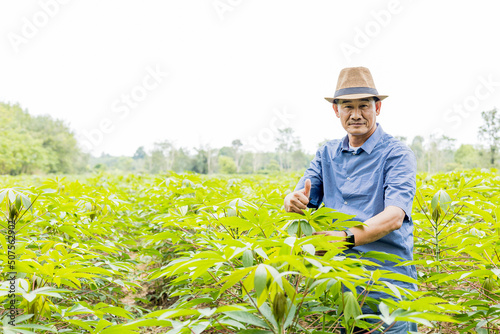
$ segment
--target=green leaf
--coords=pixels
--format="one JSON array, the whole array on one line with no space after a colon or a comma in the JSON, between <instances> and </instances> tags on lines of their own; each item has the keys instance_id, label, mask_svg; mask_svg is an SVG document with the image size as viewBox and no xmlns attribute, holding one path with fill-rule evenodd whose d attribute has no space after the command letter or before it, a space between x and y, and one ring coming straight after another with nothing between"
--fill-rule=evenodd
<instances>
[{"instance_id":1,"label":"green leaf","mask_svg":"<svg viewBox=\"0 0 500 334\"><path fill-rule=\"evenodd\" d=\"M92 322L79 320L77 319L67 319L66 322L70 323L86 330L90 332L93 332L91 326L95 325L95 323L93 320Z\"/></svg>"},{"instance_id":2,"label":"green leaf","mask_svg":"<svg viewBox=\"0 0 500 334\"><path fill-rule=\"evenodd\" d=\"M260 307L259 305L259 309L263 316L276 328L278 327L276 320L273 314L271 309L268 304L269 303L263 303Z\"/></svg>"},{"instance_id":3,"label":"green leaf","mask_svg":"<svg viewBox=\"0 0 500 334\"><path fill-rule=\"evenodd\" d=\"M290 235L294 235L296 234L298 230L299 222L300 221L296 220L292 222L287 229L287 233Z\"/></svg>"},{"instance_id":4,"label":"green leaf","mask_svg":"<svg viewBox=\"0 0 500 334\"><path fill-rule=\"evenodd\" d=\"M387 324L391 324L395 320L393 316L391 316L388 306L383 302L382 301L379 305L379 309L381 313L381 317L380 318Z\"/></svg>"},{"instance_id":5,"label":"green leaf","mask_svg":"<svg viewBox=\"0 0 500 334\"><path fill-rule=\"evenodd\" d=\"M463 201L462 201L458 203L466 206L474 213L482 217L486 222L491 223L493 224L495 221L490 213L480 208L479 208L477 204Z\"/></svg>"},{"instance_id":6,"label":"green leaf","mask_svg":"<svg viewBox=\"0 0 500 334\"><path fill-rule=\"evenodd\" d=\"M118 307L106 307L108 308L103 308L98 311L100 311L111 314L121 317L127 318L128 319L132 319L131 314L130 312L122 308Z\"/></svg>"},{"instance_id":7,"label":"green leaf","mask_svg":"<svg viewBox=\"0 0 500 334\"><path fill-rule=\"evenodd\" d=\"M49 287L44 287L31 291L23 296L30 302L32 302L37 296L38 295L42 295L60 298L62 298L59 292L71 292L71 290L64 289L60 289Z\"/></svg>"},{"instance_id":8,"label":"green leaf","mask_svg":"<svg viewBox=\"0 0 500 334\"><path fill-rule=\"evenodd\" d=\"M218 222L227 227L243 229L243 230L247 230L251 228L251 226L248 221L239 217L223 217L218 219Z\"/></svg>"},{"instance_id":9,"label":"green leaf","mask_svg":"<svg viewBox=\"0 0 500 334\"><path fill-rule=\"evenodd\" d=\"M250 268L244 268L236 271L232 273L228 276L221 280L220 283L225 282L221 289L219 291L218 297L219 296L225 291L229 288L233 286L243 278L250 271L251 271L252 267L248 267Z\"/></svg>"},{"instance_id":10,"label":"green leaf","mask_svg":"<svg viewBox=\"0 0 500 334\"><path fill-rule=\"evenodd\" d=\"M33 329L37 329L41 330L46 331L57 333L57 328L53 327L51 327L35 324L20 324L15 326L16 330L20 328L26 329L25 328ZM16 320L17 322L17 317Z\"/></svg>"},{"instance_id":11,"label":"green leaf","mask_svg":"<svg viewBox=\"0 0 500 334\"><path fill-rule=\"evenodd\" d=\"M107 327L109 326L113 326L113 324L111 322L104 319L100 319L97 324L96 329L95 327L95 332L99 333L100 331L102 334L102 330Z\"/></svg>"},{"instance_id":12,"label":"green leaf","mask_svg":"<svg viewBox=\"0 0 500 334\"><path fill-rule=\"evenodd\" d=\"M359 305L357 301L352 292L345 292L343 295L343 310L345 318L348 320L352 318L355 318L361 314L361 310Z\"/></svg>"},{"instance_id":13,"label":"green leaf","mask_svg":"<svg viewBox=\"0 0 500 334\"><path fill-rule=\"evenodd\" d=\"M309 254L314 256L315 254L315 247L311 244L305 244L307 245L302 245L301 247L304 252L309 253Z\"/></svg>"},{"instance_id":14,"label":"green leaf","mask_svg":"<svg viewBox=\"0 0 500 334\"><path fill-rule=\"evenodd\" d=\"M233 311L231 312L225 312L224 314L229 317L233 319L241 322L247 324L265 328L268 328L268 326L263 320L248 312L244 311Z\"/></svg>"},{"instance_id":15,"label":"green leaf","mask_svg":"<svg viewBox=\"0 0 500 334\"><path fill-rule=\"evenodd\" d=\"M30 212L33 212L33 208L32 203L29 197L23 194L20 195L24 208L27 209L29 208Z\"/></svg>"},{"instance_id":16,"label":"green leaf","mask_svg":"<svg viewBox=\"0 0 500 334\"><path fill-rule=\"evenodd\" d=\"M381 282L383 283L393 292L396 297L400 299L402 298L401 293L396 285L393 284L389 282L385 281Z\"/></svg>"},{"instance_id":17,"label":"green leaf","mask_svg":"<svg viewBox=\"0 0 500 334\"><path fill-rule=\"evenodd\" d=\"M214 314L217 309L215 308L197 308L198 312L205 317L209 317Z\"/></svg>"},{"instance_id":18,"label":"green leaf","mask_svg":"<svg viewBox=\"0 0 500 334\"><path fill-rule=\"evenodd\" d=\"M313 232L313 230L312 226L309 224L310 223L304 220L301 220L300 223L302 231L303 234L307 236L311 236ZM299 237L301 237L300 235Z\"/></svg>"},{"instance_id":19,"label":"green leaf","mask_svg":"<svg viewBox=\"0 0 500 334\"><path fill-rule=\"evenodd\" d=\"M8 189L4 189L0 190L0 205L3 202L7 193Z\"/></svg>"},{"instance_id":20,"label":"green leaf","mask_svg":"<svg viewBox=\"0 0 500 334\"><path fill-rule=\"evenodd\" d=\"M242 262L244 266L245 267L249 267L253 266L254 259L252 250L251 250L248 249L244 251L242 255Z\"/></svg>"},{"instance_id":21,"label":"green leaf","mask_svg":"<svg viewBox=\"0 0 500 334\"><path fill-rule=\"evenodd\" d=\"M291 303L291 301L289 301L288 306L288 313L287 317L283 326L285 329L289 327L292 323L297 311L297 308L295 304Z\"/></svg>"},{"instance_id":22,"label":"green leaf","mask_svg":"<svg viewBox=\"0 0 500 334\"><path fill-rule=\"evenodd\" d=\"M439 190L433 197L431 203L432 210L434 211L438 205L441 207L445 213L448 209L452 201L451 198L447 192L443 190Z\"/></svg>"},{"instance_id":23,"label":"green leaf","mask_svg":"<svg viewBox=\"0 0 500 334\"><path fill-rule=\"evenodd\" d=\"M20 323L24 321L33 317L35 315L33 314L22 314L24 315L20 315L16 317L16 323Z\"/></svg>"},{"instance_id":24,"label":"green leaf","mask_svg":"<svg viewBox=\"0 0 500 334\"><path fill-rule=\"evenodd\" d=\"M29 330L19 329L23 327L18 326L14 327L10 326L4 326L3 329L3 334L37 334L36 332L28 331Z\"/></svg>"},{"instance_id":25,"label":"green leaf","mask_svg":"<svg viewBox=\"0 0 500 334\"><path fill-rule=\"evenodd\" d=\"M263 258L266 259L268 259L268 257L264 250L261 248L257 248L253 250L255 251L255 252Z\"/></svg>"},{"instance_id":26,"label":"green leaf","mask_svg":"<svg viewBox=\"0 0 500 334\"><path fill-rule=\"evenodd\" d=\"M3 250L3 254L7 254L8 250L7 241L4 235L4 233L1 233L0 236L0 245L1 245Z\"/></svg>"},{"instance_id":27,"label":"green leaf","mask_svg":"<svg viewBox=\"0 0 500 334\"><path fill-rule=\"evenodd\" d=\"M265 289L266 288L267 280L267 271L265 267L265 265L261 264L256 268L254 278L254 285L257 297L261 297L260 296Z\"/></svg>"},{"instance_id":28,"label":"green leaf","mask_svg":"<svg viewBox=\"0 0 500 334\"><path fill-rule=\"evenodd\" d=\"M375 259L383 262L388 261L395 262L397 263L404 259L398 255L387 253L375 251L370 251L363 254L363 258Z\"/></svg>"},{"instance_id":29,"label":"green leaf","mask_svg":"<svg viewBox=\"0 0 500 334\"><path fill-rule=\"evenodd\" d=\"M128 329L124 328L124 326L120 324L121 325L114 325L110 326L99 332L99 334L137 334L137 332L136 330Z\"/></svg>"}]
</instances>

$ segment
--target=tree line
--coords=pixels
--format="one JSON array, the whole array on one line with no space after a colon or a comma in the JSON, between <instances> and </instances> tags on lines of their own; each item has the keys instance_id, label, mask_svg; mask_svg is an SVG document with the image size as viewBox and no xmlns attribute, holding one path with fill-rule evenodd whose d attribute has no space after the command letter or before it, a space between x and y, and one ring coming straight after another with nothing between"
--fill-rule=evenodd
<instances>
[{"instance_id":1,"label":"tree line","mask_svg":"<svg viewBox=\"0 0 500 334\"><path fill-rule=\"evenodd\" d=\"M63 121L54 119L48 115L33 116L16 104L0 103L0 173L13 175L26 174L59 173L68 174L85 172L88 167L88 157L80 149L74 135Z\"/></svg>"},{"instance_id":2,"label":"tree line","mask_svg":"<svg viewBox=\"0 0 500 334\"><path fill-rule=\"evenodd\" d=\"M160 173L172 170L178 173L189 171L204 174L220 173L225 174L238 174L269 173L283 171L296 171L305 169L314 156L302 150L300 140L294 134L292 128L279 129L276 141L276 148L274 152L256 152L244 149L244 145L240 139L233 140L230 146L215 148L208 145L202 145L192 150L184 147L177 147L171 142L167 140L155 143L153 149L147 152L143 146L138 148L132 157L115 157L105 154L97 158L92 158L91 162L95 169L106 169L137 172Z\"/></svg>"},{"instance_id":3,"label":"tree line","mask_svg":"<svg viewBox=\"0 0 500 334\"><path fill-rule=\"evenodd\" d=\"M280 129L275 139L275 150L270 152L256 152L245 147L240 139L233 139L230 145L218 148L205 145L194 148L178 147L168 140L154 143L153 148L148 150L144 146L138 147L133 156L113 156L106 154L96 157L83 152L70 128L64 122L46 115L40 116L33 116L16 104L0 103L0 119L2 128L0 146L0 173L13 175L24 174L78 174L105 170L123 172L162 173L167 171L184 172L190 171L203 174L239 174L268 173L288 171L301 171L308 167L314 155L303 150L300 140L291 128ZM460 169L483 168L498 167L498 149L500 145L500 114L495 109L482 112L483 125L479 128L478 135L482 145L461 144L457 149L456 140L447 136L425 138L419 135L409 141L404 137L397 137L413 150L417 159L417 171L430 173Z\"/></svg>"}]
</instances>

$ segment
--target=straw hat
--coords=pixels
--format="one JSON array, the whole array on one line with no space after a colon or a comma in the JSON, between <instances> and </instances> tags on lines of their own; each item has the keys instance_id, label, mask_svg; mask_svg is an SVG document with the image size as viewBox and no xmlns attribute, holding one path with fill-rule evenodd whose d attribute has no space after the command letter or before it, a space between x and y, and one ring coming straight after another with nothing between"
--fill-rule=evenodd
<instances>
[{"instance_id":1,"label":"straw hat","mask_svg":"<svg viewBox=\"0 0 500 334\"><path fill-rule=\"evenodd\" d=\"M335 93L333 98L324 98L332 104L336 99L357 99L369 97L378 97L381 101L389 96L385 95L379 95L374 83L372 76L368 68L362 67L351 67L342 69L339 76Z\"/></svg>"}]
</instances>

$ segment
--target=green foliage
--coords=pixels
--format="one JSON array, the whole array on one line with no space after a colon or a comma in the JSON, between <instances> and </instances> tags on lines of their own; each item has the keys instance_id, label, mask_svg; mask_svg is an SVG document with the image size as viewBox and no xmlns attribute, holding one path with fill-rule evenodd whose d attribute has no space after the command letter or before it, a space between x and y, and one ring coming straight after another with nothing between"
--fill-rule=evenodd
<instances>
[{"instance_id":1,"label":"green foliage","mask_svg":"<svg viewBox=\"0 0 500 334\"><path fill-rule=\"evenodd\" d=\"M86 167L86 157L79 149L75 138L67 126L59 120L54 120L48 116L31 116L17 105L0 103L0 122L1 126L0 139L0 173L15 175L22 173L26 174L47 172L52 173L73 173L83 171Z\"/></svg>"},{"instance_id":2,"label":"green foliage","mask_svg":"<svg viewBox=\"0 0 500 334\"><path fill-rule=\"evenodd\" d=\"M247 333L253 326L255 332L288 333L309 333L324 328L331 330L344 326L349 327L367 325L361 319L361 305L379 303L357 292L355 286L364 286L371 291L383 291L399 300L405 296L413 300L416 296L410 292L382 283L381 278L390 273L378 271L378 276L363 268L369 261L342 256L343 243L329 243L336 237L313 236L312 231L335 228L341 230L356 223L349 221L349 216L324 208L308 213L305 217L295 214L283 213L282 208L284 193L272 186L273 179L235 180L231 179L226 182L197 179L187 182L178 176L172 176L164 183L169 186L162 193L171 193L177 208L169 209L169 214L158 216L151 226L151 237L147 237L149 250L155 245L159 254L175 253L175 257L151 272L150 280L156 280L168 277L175 291L171 295L179 298L169 309L152 313L151 317L166 318L191 316L188 327L202 322L206 326L233 333L243 329ZM398 309L398 301L391 301L391 312ZM315 256L316 250L326 250L325 256ZM192 308L203 303L203 308Z\"/></svg>"},{"instance_id":3,"label":"green foliage","mask_svg":"<svg viewBox=\"0 0 500 334\"><path fill-rule=\"evenodd\" d=\"M468 169L480 167L481 163L479 154L478 150L471 145L466 144L462 144L455 152L454 157L455 161L463 167Z\"/></svg>"},{"instance_id":4,"label":"green foliage","mask_svg":"<svg viewBox=\"0 0 500 334\"><path fill-rule=\"evenodd\" d=\"M219 156L219 161L220 173L225 174L232 174L236 173L237 169L236 162L235 164L234 160L229 157L225 156Z\"/></svg>"},{"instance_id":5,"label":"green foliage","mask_svg":"<svg viewBox=\"0 0 500 334\"><path fill-rule=\"evenodd\" d=\"M413 218L416 229L415 263L418 267L420 292L407 291L384 280L389 277L411 281L386 271L365 269L369 261L343 255L344 244L331 237L312 235L314 231L343 228L356 224L351 217L324 207L301 215L283 212L284 195L293 189L300 175L233 177L206 177L194 174L142 175L116 175L100 174L78 181L70 178L0 177L0 205L5 217L0 238L2 278L0 286L0 302L5 308L8 301L8 242L5 222L14 220L16 227L16 302L20 312L15 330L8 324L6 314L2 313L3 328L6 333L56 332L67 333L137 333L149 327L163 327L162 333L331 333L343 326L351 330L354 326L369 328L397 320L418 322L424 331L433 331L428 326L444 327L451 332L498 331L500 289L498 268L500 248L499 175L495 172L477 170L470 172L455 172L431 176L419 175ZM373 300L355 288L386 292L391 298ZM383 312L380 316L362 314L362 306L377 307ZM378 253L371 257L396 261L390 254ZM374 317L378 324L371 325L364 320ZM315 254L322 250L326 252L323 257Z\"/></svg>"},{"instance_id":6,"label":"green foliage","mask_svg":"<svg viewBox=\"0 0 500 334\"><path fill-rule=\"evenodd\" d=\"M499 330L500 311L497 307L500 301L500 296L497 283L500 273L498 266L500 251L500 219L499 192L500 180L497 174L486 171L477 171L472 173L456 172L431 176L420 175L415 203L416 208L413 217L416 228L416 250L414 263L418 265L422 288L430 292L430 296L444 299L455 305L454 309L461 311L454 317L459 321L458 330L466 332L472 329L479 331L487 327L492 333Z\"/></svg>"}]
</instances>

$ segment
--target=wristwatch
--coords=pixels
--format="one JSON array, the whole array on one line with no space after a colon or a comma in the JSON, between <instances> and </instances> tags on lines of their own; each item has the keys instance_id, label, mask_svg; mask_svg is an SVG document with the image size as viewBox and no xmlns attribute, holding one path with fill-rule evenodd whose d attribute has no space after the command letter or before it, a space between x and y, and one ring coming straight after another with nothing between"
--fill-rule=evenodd
<instances>
[{"instance_id":1,"label":"wristwatch","mask_svg":"<svg viewBox=\"0 0 500 334\"><path fill-rule=\"evenodd\" d=\"M346 234L346 242L350 243L347 245L349 249L352 249L355 245L355 237L353 233L348 229L344 230L344 231Z\"/></svg>"}]
</instances>

